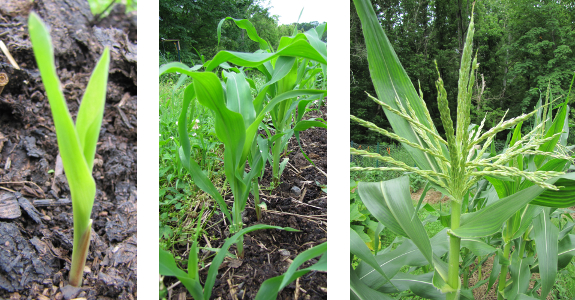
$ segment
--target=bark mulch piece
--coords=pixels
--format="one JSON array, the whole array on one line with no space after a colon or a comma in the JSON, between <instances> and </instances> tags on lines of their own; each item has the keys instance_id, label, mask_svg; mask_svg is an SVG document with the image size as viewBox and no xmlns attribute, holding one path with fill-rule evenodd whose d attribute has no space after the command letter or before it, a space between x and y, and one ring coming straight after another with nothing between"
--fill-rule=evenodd
<instances>
[{"instance_id":1,"label":"bark mulch piece","mask_svg":"<svg viewBox=\"0 0 575 300\"><path fill-rule=\"evenodd\" d=\"M0 71L9 75L9 82L0 95L0 210L10 214L0 214L0 298L21 299L70 299L76 297L91 299L137 299L136 254L137 237L136 226L137 119L136 40L136 13L125 15L122 7L115 8L109 17L98 23L93 23L87 0L52 0L36 1L6 0L0 6L0 37L22 70L14 70L4 55L0 53ZM111 49L111 61L105 111L93 172L97 187L97 193L92 213L93 225L92 238L84 275L83 286L78 289L67 286L73 239L73 218L69 190L59 155L52 116L30 44L27 25L28 16L31 11L37 12L50 27L58 73L70 111L74 119L91 73L105 46Z\"/></svg>"},{"instance_id":2,"label":"bark mulch piece","mask_svg":"<svg viewBox=\"0 0 575 300\"><path fill-rule=\"evenodd\" d=\"M270 184L272 176L271 166L267 165L263 179L260 183L260 202L266 202L267 210L262 210L262 220L257 222L253 199L251 195L243 219L245 227L261 224L295 228L301 232L291 232L275 230L258 230L244 236L244 248L245 258L241 260L226 259L219 269L212 295L212 299L254 299L261 285L266 279L283 274L298 254L312 247L327 241L327 194L321 190L321 185L327 186L327 130L322 128L312 128L300 133L303 150L314 163L315 167L305 159L294 136L288 144L289 162L281 176L281 184L272 191L265 190ZM277 299L327 299L327 274L323 272L310 272L289 285L280 292ZM207 225L209 236L213 237L208 247L220 248L229 234L227 227L223 224L222 215L218 210L212 217ZM185 288L180 283L169 290L170 299L191 299ZM177 279L168 276L164 283L170 288ZM200 272L202 284L206 280L208 267ZM327 107L323 105L321 117L327 120ZM188 254L185 244L179 251L185 258ZM226 198L230 208L233 202L228 194ZM318 261L314 259L301 267L309 266ZM229 251L235 254L235 245ZM200 258L208 253L199 252Z\"/></svg>"}]
</instances>

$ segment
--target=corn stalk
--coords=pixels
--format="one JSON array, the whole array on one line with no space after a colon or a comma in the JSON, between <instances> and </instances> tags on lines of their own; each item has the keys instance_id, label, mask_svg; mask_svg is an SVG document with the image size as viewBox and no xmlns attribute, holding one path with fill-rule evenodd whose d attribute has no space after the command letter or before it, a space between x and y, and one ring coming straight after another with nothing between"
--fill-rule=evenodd
<instances>
[{"instance_id":1,"label":"corn stalk","mask_svg":"<svg viewBox=\"0 0 575 300\"><path fill-rule=\"evenodd\" d=\"M416 212L409 196L409 182L405 177L378 183L359 183L358 190L361 198L368 209L380 222L399 235L408 237L424 258L433 268L433 272L426 278L418 278L418 282L428 282L429 286L446 295L446 300L459 299L462 291L459 273L460 250L463 244L484 243L475 239L495 234L505 221L534 199L541 205L556 207L554 201L571 194L571 187L575 185L575 175L549 169L533 170L522 168L509 163L520 159L525 155L534 155L536 164L540 165L550 157L561 160L571 160L563 151L554 151L556 142L562 134L561 130L546 133L536 126L503 153L493 157L484 155L499 132L510 129L535 115L538 109L507 121L503 119L488 131L483 132L484 121L470 130L470 113L472 90L475 81L474 72L478 67L477 55L473 56L472 43L474 31L473 14L470 21L460 66L458 89L457 122L452 121L445 88L440 75L436 83L438 91L438 104L446 138L441 137L435 127L425 104L421 90L417 93L381 27L369 0L353 0L361 21L367 48L369 69L378 98L367 95L382 107L392 127L393 133L378 127L373 123L351 116L352 120L369 129L401 143L416 162L417 167L412 167L394 159L350 147L351 154L377 159L387 164L387 167L375 168L351 167L352 171L388 170L413 172L427 179L434 188L449 197L451 209L450 226L445 233L449 238L448 263L440 259L446 252L436 251L431 242L418 218L413 218ZM473 213L462 214L463 204L470 190L484 177L503 178L513 178L526 183L525 188L477 211ZM369 289L393 281L386 278L395 276L382 270L384 282L377 285L364 284L361 277L352 277L352 290L358 298L369 298L374 291ZM380 266L369 264L376 272ZM352 248L352 253L358 253L358 248ZM546 109L550 103L541 106Z\"/></svg>"}]
</instances>

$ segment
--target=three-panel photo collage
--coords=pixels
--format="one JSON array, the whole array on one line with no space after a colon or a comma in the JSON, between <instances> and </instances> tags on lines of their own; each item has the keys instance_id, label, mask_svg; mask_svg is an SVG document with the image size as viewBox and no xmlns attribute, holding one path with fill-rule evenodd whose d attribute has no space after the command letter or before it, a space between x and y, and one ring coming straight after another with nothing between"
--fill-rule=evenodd
<instances>
[{"instance_id":1,"label":"three-panel photo collage","mask_svg":"<svg viewBox=\"0 0 575 300\"><path fill-rule=\"evenodd\" d=\"M0 300L97 300L120 299L201 300L350 299L372 300L575 299L575 1L524 0L431 1L427 0L305 0L122 0L2 0L0 10Z\"/></svg>"}]
</instances>

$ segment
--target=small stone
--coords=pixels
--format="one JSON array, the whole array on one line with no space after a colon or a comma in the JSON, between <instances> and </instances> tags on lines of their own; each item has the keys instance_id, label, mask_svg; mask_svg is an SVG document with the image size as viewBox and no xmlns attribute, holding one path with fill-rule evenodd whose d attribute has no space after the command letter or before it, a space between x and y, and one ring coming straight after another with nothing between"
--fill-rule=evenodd
<instances>
[{"instance_id":1,"label":"small stone","mask_svg":"<svg viewBox=\"0 0 575 300\"><path fill-rule=\"evenodd\" d=\"M108 216L108 212L106 211L101 211L99 214L99 216L103 217Z\"/></svg>"},{"instance_id":2,"label":"small stone","mask_svg":"<svg viewBox=\"0 0 575 300\"><path fill-rule=\"evenodd\" d=\"M283 256L290 256L290 252L289 251L285 249L281 249L280 251L279 249L279 253Z\"/></svg>"},{"instance_id":3,"label":"small stone","mask_svg":"<svg viewBox=\"0 0 575 300\"><path fill-rule=\"evenodd\" d=\"M301 194L301 189L299 187L295 186L293 186L290 191L291 191L293 195L298 196L302 195Z\"/></svg>"},{"instance_id":4,"label":"small stone","mask_svg":"<svg viewBox=\"0 0 575 300\"><path fill-rule=\"evenodd\" d=\"M41 218L46 221L50 221L51 219L51 217L47 215L45 215Z\"/></svg>"},{"instance_id":5,"label":"small stone","mask_svg":"<svg viewBox=\"0 0 575 300\"><path fill-rule=\"evenodd\" d=\"M67 285L63 287L62 286L61 290L64 299L69 300L73 299L74 298L80 293L81 289L82 288L71 286L72 285Z\"/></svg>"},{"instance_id":6,"label":"small stone","mask_svg":"<svg viewBox=\"0 0 575 300\"><path fill-rule=\"evenodd\" d=\"M84 269L84 273L91 273L91 268L89 266L85 266Z\"/></svg>"}]
</instances>

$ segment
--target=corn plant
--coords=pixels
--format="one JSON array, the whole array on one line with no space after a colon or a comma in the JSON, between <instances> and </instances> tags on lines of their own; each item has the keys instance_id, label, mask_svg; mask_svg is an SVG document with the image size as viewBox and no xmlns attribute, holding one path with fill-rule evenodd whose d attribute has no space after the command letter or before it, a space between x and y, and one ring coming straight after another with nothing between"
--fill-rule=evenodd
<instances>
[{"instance_id":1,"label":"corn plant","mask_svg":"<svg viewBox=\"0 0 575 300\"><path fill-rule=\"evenodd\" d=\"M254 68L264 75L267 81L263 86L259 87L261 94L267 95L272 98L290 91L304 89L325 88L325 78L327 78L327 44L320 40L328 27L325 23L304 33L297 33L297 28L291 37L281 37L277 50L275 52L270 43L259 37L252 24L247 20L239 20L227 17L219 22L218 29L218 42L220 38L222 24L227 20L232 20L239 28L246 29L250 38L259 43L261 49L253 53L242 53L222 51L209 63L208 69L227 61L239 66ZM303 119L309 104L318 99L323 99L323 94L300 99L294 97L280 103L270 111L274 132L273 136L268 136L268 142L271 149L271 158L273 181L277 184L287 162L286 158L280 163L282 154L284 154L290 138L295 134L299 143L299 132L312 127L318 127L327 128L326 122L322 118ZM321 86L316 85L316 78L321 75L323 79ZM261 60L265 57L270 57L269 59ZM306 154L302 151L303 155L307 158Z\"/></svg>"},{"instance_id":2,"label":"corn plant","mask_svg":"<svg viewBox=\"0 0 575 300\"><path fill-rule=\"evenodd\" d=\"M160 74L179 72L193 79L192 83L185 89L182 111L180 115L178 127L180 142L179 156L183 165L193 177L194 183L204 191L214 198L231 224L230 232L238 232L243 227L242 220L242 213L245 208L253 180L260 174L263 164L261 153L251 151L256 139L257 130L265 115L277 104L288 99L299 96L322 94L326 91L310 90L300 90L290 91L279 95L264 106L262 101L266 94L259 94L256 99L252 98L249 84L242 72L223 72L225 91L222 87L222 83L215 73L207 72L197 72L183 64L177 62L164 65L160 69ZM212 110L215 115L215 122L216 136L224 145L224 167L227 180L230 185L234 200L231 216L223 198L198 165L191 157L191 148L188 133L187 113L189 104L195 99L204 106ZM243 238L239 236L237 246L238 256L243 258ZM246 160L251 154L250 171L245 173Z\"/></svg>"},{"instance_id":3,"label":"corn plant","mask_svg":"<svg viewBox=\"0 0 575 300\"><path fill-rule=\"evenodd\" d=\"M256 88L252 80L246 78L243 68L231 67L229 63L248 68L256 67L262 69L278 61L290 60L294 57L301 57L325 63L325 57L305 40L305 34L294 38L287 38L280 50L273 52L240 53L228 51L220 51L212 60L190 68L183 64L176 62L163 65L160 69L160 75L178 72L182 74L180 81L184 81L186 75L194 81L185 89L183 106L179 121L180 148L179 152L182 163L192 176L196 185L214 198L231 224L230 228L231 232L238 232L243 227L241 214L245 208L250 191L253 190L256 202L256 212L259 218L258 192L257 175L262 173L267 149L258 149L262 143L257 143L257 132L265 116L283 102L302 97L291 104L297 105L304 100L304 96L311 98L326 94L325 90L302 89L288 90L275 94L268 100L268 91L274 83L287 76L289 68L272 69L274 78L257 92L256 98L252 97L251 88ZM215 124L216 136L224 145L224 162L226 177L234 197L234 203L230 214L223 198L195 161L191 159L191 150L187 126L187 112L189 104L195 99L204 106L213 111L216 119ZM234 20L238 26L247 30L249 38L259 43L262 48L269 49L268 45L259 37L249 20ZM239 237L237 244L238 257L243 257L243 237ZM222 83L216 74L208 72L222 66ZM246 162L249 158L250 172L245 172ZM204 67L206 72L196 72Z\"/></svg>"},{"instance_id":4,"label":"corn plant","mask_svg":"<svg viewBox=\"0 0 575 300\"><path fill-rule=\"evenodd\" d=\"M477 57L472 58L472 42L474 31L473 15L470 21L460 67L458 91L457 122L455 127L450 114L446 93L440 75L436 85L438 92L438 104L446 138L439 135L432 121L421 92L417 93L381 27L369 0L353 0L361 21L367 48L370 73L379 99L369 96L383 108L394 132L383 129L370 122L351 116L352 120L372 130L401 143L415 160L417 167L413 167L389 157L353 148L349 149L352 154L376 159L388 163L392 167L372 168L352 167L351 171L409 171L426 178L430 185L450 198L451 214L445 221L447 228L430 239L424 229L410 198L408 177L404 177L377 183L359 183L358 192L365 205L376 219L398 235L410 238L398 248L401 252L393 251L374 257L355 232L351 230L351 251L366 264L351 270L351 289L353 299L368 299L373 297L390 298L385 294L409 289L414 293L430 299L445 299L473 298L470 291L461 285L459 274L461 248L474 249L484 255L495 252L494 248L480 239L496 234L504 223L529 203L552 208L574 204L575 174L566 174L551 165L572 160L564 151L556 151L557 141L561 138L567 106L563 105L558 114L556 129L541 131L541 124L521 137L516 136L513 145L500 154L484 156L498 132L512 128L536 114L537 110L506 121L502 120L487 132L482 132L485 120L478 126L470 126L470 109L472 90L475 78L474 73L478 66ZM483 178L509 179L524 187L515 193L506 195L473 212L465 213L471 191ZM422 267L427 273L420 275L398 273L402 265ZM503 291L502 296L529 297L517 290L516 295ZM517 161L522 161L524 156L530 156L524 167L513 165ZM525 276L520 271L525 265L514 272ZM547 103L541 108L548 109L551 104Z\"/></svg>"},{"instance_id":5,"label":"corn plant","mask_svg":"<svg viewBox=\"0 0 575 300\"><path fill-rule=\"evenodd\" d=\"M196 231L188 259L188 266L187 273L179 268L174 258L171 253L160 248L159 251L159 269L160 275L171 276L175 276L186 288L195 299L210 299L218 270L224 259L229 254L228 250L231 245L242 236L249 232L261 229L274 229L292 231L298 231L289 227L283 228L282 227L260 224L245 228L226 240L224 244L218 251L211 263L204 286L201 285L198 266L199 262L198 255L199 248L197 240L201 229L201 217L199 217ZM311 271L327 271L327 242L302 252L296 257L286 272L279 276L268 279L263 283L258 292L255 299L261 300L276 299L278 293L286 286L295 280ZM296 269L310 259L322 255L317 263L309 267L299 270Z\"/></svg>"},{"instance_id":6,"label":"corn plant","mask_svg":"<svg viewBox=\"0 0 575 300\"><path fill-rule=\"evenodd\" d=\"M73 209L74 231L72 262L70 272L70 284L74 286L80 286L90 241L92 220L90 218L96 192L95 182L92 176L93 163L104 110L110 57L108 48L105 49L92 74L80 105L75 126L69 112L64 98L56 72L52 43L47 29L38 15L32 12L29 18L29 31L34 53L50 105L53 117L61 157L70 188Z\"/></svg>"}]
</instances>

